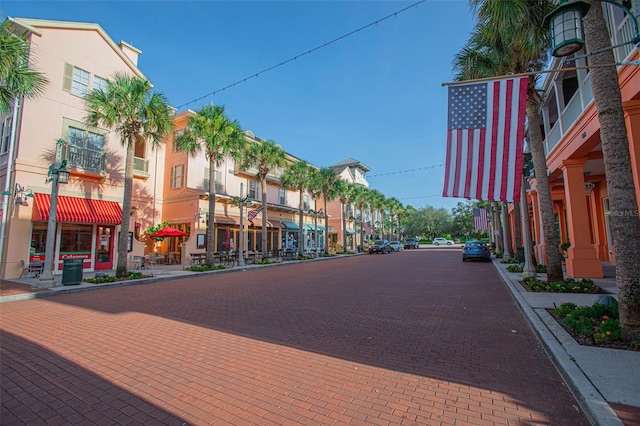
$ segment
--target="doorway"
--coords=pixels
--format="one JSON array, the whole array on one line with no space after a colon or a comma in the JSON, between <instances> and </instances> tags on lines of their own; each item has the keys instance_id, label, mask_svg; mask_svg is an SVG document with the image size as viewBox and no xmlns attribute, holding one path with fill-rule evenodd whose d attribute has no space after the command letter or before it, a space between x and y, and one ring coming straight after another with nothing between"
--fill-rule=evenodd
<instances>
[{"instance_id":1,"label":"doorway","mask_svg":"<svg viewBox=\"0 0 640 426\"><path fill-rule=\"evenodd\" d=\"M113 242L114 226L105 226L97 225L97 235L95 259L95 270L106 270L113 269Z\"/></svg>"}]
</instances>

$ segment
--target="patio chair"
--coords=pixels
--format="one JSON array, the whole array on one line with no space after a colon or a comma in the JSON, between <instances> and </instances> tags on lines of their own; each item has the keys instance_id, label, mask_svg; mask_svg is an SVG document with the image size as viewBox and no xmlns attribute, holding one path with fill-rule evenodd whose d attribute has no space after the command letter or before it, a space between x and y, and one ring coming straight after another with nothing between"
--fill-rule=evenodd
<instances>
[{"instance_id":1,"label":"patio chair","mask_svg":"<svg viewBox=\"0 0 640 426\"><path fill-rule=\"evenodd\" d=\"M27 272L26 278L32 278L39 277L42 273L44 269L44 262L40 261L33 261L28 264L26 272Z\"/></svg>"}]
</instances>

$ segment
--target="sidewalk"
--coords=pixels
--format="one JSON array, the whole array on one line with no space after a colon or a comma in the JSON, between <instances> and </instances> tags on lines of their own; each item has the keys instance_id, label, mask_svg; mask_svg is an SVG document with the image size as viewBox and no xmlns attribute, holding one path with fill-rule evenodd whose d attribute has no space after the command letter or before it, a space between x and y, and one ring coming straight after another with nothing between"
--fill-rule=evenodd
<instances>
[{"instance_id":1,"label":"sidewalk","mask_svg":"<svg viewBox=\"0 0 640 426\"><path fill-rule=\"evenodd\" d=\"M507 266L494 259L494 265L536 334L592 424L597 425L640 425L640 352L581 346L545 311L568 301L581 305L592 305L597 296L588 294L528 293L519 283L522 274L507 272ZM160 266L143 272L152 276L147 279L113 283L60 286L49 289L38 289L31 287L37 284L36 278L0 282L0 303L71 292L88 291L109 287L146 284L154 282L178 279L196 275L192 272L184 270L184 265ZM611 276L594 282L615 297L617 293L615 279ZM283 263L268 265L251 265L210 272L206 274L232 273L237 271L268 266L283 266ZM85 277L94 277L96 272L86 273ZM115 271L103 271L111 276ZM321 258L317 260L328 260L332 258ZM544 274L539 274L540 278L545 279Z\"/></svg>"},{"instance_id":2,"label":"sidewalk","mask_svg":"<svg viewBox=\"0 0 640 426\"><path fill-rule=\"evenodd\" d=\"M546 310L567 302L572 302L580 306L593 305L597 296L592 294L536 293L526 291L519 283L522 279L522 274L507 272L507 266L494 259L493 263L556 366L592 423L598 425L640 425L640 352L584 346L579 345L552 317ZM594 279L594 282L608 293L617 298L617 290L615 278L605 274L605 279ZM538 278L545 279L546 274L538 274Z\"/></svg>"}]
</instances>

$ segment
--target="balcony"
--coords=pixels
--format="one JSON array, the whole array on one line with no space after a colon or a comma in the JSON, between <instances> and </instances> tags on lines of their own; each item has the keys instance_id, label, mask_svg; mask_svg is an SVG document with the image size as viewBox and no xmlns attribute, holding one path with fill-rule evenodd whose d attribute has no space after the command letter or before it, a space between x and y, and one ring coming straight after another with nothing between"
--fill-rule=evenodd
<instances>
[{"instance_id":1,"label":"balcony","mask_svg":"<svg viewBox=\"0 0 640 426\"><path fill-rule=\"evenodd\" d=\"M149 161L150 160L138 157L134 157L134 161L133 168L134 176L138 177L147 178L150 176L149 171Z\"/></svg>"},{"instance_id":2,"label":"balcony","mask_svg":"<svg viewBox=\"0 0 640 426\"><path fill-rule=\"evenodd\" d=\"M106 172L106 153L102 151L93 150L72 145L67 144L63 147L65 151L63 154L67 161L69 166L84 170L89 172L100 173Z\"/></svg>"}]
</instances>

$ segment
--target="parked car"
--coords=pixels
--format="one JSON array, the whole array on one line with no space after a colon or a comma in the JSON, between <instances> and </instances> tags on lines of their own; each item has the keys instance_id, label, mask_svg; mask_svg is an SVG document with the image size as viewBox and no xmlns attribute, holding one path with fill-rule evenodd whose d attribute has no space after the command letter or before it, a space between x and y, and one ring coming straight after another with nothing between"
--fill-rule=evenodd
<instances>
[{"instance_id":1,"label":"parked car","mask_svg":"<svg viewBox=\"0 0 640 426\"><path fill-rule=\"evenodd\" d=\"M404 248L403 244L399 241L391 241L390 244L392 251L402 251Z\"/></svg>"},{"instance_id":2,"label":"parked car","mask_svg":"<svg viewBox=\"0 0 640 426\"><path fill-rule=\"evenodd\" d=\"M432 242L432 244L437 246L442 245L453 245L454 243L454 241L443 238L435 238Z\"/></svg>"},{"instance_id":3,"label":"parked car","mask_svg":"<svg viewBox=\"0 0 640 426\"><path fill-rule=\"evenodd\" d=\"M415 238L407 238L404 244L404 248L407 249L418 249L419 247L419 243L417 239Z\"/></svg>"},{"instance_id":4,"label":"parked car","mask_svg":"<svg viewBox=\"0 0 640 426\"><path fill-rule=\"evenodd\" d=\"M392 249L390 244L388 240L384 239L386 240L375 240L374 244L369 247L369 254L378 253L391 253Z\"/></svg>"},{"instance_id":5,"label":"parked car","mask_svg":"<svg viewBox=\"0 0 640 426\"><path fill-rule=\"evenodd\" d=\"M469 259L474 259L478 260L491 261L491 255L490 250L486 242L480 241L467 241L463 248L462 254L462 258L463 262Z\"/></svg>"}]
</instances>

